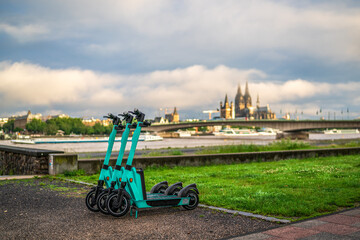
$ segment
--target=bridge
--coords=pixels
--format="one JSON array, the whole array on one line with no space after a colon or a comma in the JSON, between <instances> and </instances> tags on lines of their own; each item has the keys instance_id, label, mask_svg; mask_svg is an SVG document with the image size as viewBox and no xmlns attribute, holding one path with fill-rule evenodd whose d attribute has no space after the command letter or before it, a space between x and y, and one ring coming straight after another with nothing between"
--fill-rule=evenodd
<instances>
[{"instance_id":1,"label":"bridge","mask_svg":"<svg viewBox=\"0 0 360 240\"><path fill-rule=\"evenodd\" d=\"M146 128L146 131L155 132L173 131L175 130L192 128L196 127L215 126L233 126L256 127L266 127L271 128L278 129L284 132L298 132L307 130L320 129L360 129L360 120L294 120L251 120L247 121L243 120L215 120L211 121L187 122L164 124L152 125Z\"/></svg>"}]
</instances>

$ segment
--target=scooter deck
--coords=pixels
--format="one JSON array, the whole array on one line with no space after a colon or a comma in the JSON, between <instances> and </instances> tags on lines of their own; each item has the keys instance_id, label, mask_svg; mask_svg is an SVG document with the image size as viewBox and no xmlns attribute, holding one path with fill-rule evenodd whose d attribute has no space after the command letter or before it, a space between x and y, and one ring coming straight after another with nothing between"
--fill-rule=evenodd
<instances>
[{"instance_id":1,"label":"scooter deck","mask_svg":"<svg viewBox=\"0 0 360 240\"><path fill-rule=\"evenodd\" d=\"M188 205L190 200L190 197L179 197L175 195L167 195L160 193L151 193L153 194L148 194L146 195L147 199L145 200L135 201L137 207L139 208L160 207L175 206Z\"/></svg>"},{"instance_id":2,"label":"scooter deck","mask_svg":"<svg viewBox=\"0 0 360 240\"><path fill-rule=\"evenodd\" d=\"M159 193L153 193L151 194L147 194L147 200L156 200L171 199L180 199L182 198L175 195L167 195Z\"/></svg>"}]
</instances>

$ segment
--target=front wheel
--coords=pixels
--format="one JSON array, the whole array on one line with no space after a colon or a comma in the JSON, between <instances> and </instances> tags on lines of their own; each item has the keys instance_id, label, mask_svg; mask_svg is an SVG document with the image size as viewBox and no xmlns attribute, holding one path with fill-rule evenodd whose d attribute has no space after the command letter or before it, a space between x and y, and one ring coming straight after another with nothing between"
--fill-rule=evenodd
<instances>
[{"instance_id":1,"label":"front wheel","mask_svg":"<svg viewBox=\"0 0 360 240\"><path fill-rule=\"evenodd\" d=\"M109 214L109 210L108 212L106 205L107 199L109 195L108 192L103 192L98 196L97 201L97 206L101 213L105 214Z\"/></svg>"},{"instance_id":2,"label":"front wheel","mask_svg":"<svg viewBox=\"0 0 360 240\"><path fill-rule=\"evenodd\" d=\"M190 197L189 205L182 205L183 208L187 210L192 210L196 208L198 206L199 202L199 198L198 194L194 191L191 190L187 192L184 197Z\"/></svg>"},{"instance_id":3,"label":"front wheel","mask_svg":"<svg viewBox=\"0 0 360 240\"><path fill-rule=\"evenodd\" d=\"M115 216L116 217L121 217L127 214L127 213L130 209L130 200L128 196L124 194L122 198L121 205L120 207L119 204L118 195L116 192L115 194L111 194L108 198L107 203L107 209L111 215Z\"/></svg>"},{"instance_id":4,"label":"front wheel","mask_svg":"<svg viewBox=\"0 0 360 240\"><path fill-rule=\"evenodd\" d=\"M90 211L97 212L99 211L99 209L96 202L96 189L94 189L90 191L87 195L85 199L85 202L87 207Z\"/></svg>"}]
</instances>

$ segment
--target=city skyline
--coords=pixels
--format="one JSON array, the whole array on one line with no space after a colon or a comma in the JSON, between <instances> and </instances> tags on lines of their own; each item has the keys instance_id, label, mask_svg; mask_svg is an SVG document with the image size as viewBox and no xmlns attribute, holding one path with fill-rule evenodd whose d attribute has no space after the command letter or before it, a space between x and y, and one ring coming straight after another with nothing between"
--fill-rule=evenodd
<instances>
[{"instance_id":1,"label":"city skyline","mask_svg":"<svg viewBox=\"0 0 360 240\"><path fill-rule=\"evenodd\" d=\"M218 108L218 102L227 93L230 99L234 99L238 85L248 81L252 97L260 95L260 101L269 104L278 117L287 112L303 114L303 118L320 117L316 113L321 109L326 114L335 112L338 119L349 109L350 118L357 118L360 114L360 51L358 47L360 40L360 4L355 1L252 1L190 1L149 3L145 1L121 2L104 1L100 3L93 1L56 1L46 2L33 0L26 3L14 1L3 1L0 5L0 117L25 114L29 110L47 115L66 113L73 117L89 116L100 117L109 112L121 112L135 107L144 110L149 118L155 118L159 108L177 106L182 118L208 118L202 111Z\"/></svg>"}]
</instances>

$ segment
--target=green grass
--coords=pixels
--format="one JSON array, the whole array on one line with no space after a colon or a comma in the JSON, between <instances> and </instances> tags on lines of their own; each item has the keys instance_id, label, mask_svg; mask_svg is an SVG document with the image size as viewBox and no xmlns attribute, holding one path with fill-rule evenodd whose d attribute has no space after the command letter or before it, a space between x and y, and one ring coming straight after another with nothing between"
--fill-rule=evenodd
<instances>
[{"instance_id":1,"label":"green grass","mask_svg":"<svg viewBox=\"0 0 360 240\"><path fill-rule=\"evenodd\" d=\"M140 155L143 157L161 156L165 156L178 155L184 155L184 154L181 150L176 149L169 151L165 152L157 151L152 151L148 153Z\"/></svg>"},{"instance_id":2,"label":"green grass","mask_svg":"<svg viewBox=\"0 0 360 240\"><path fill-rule=\"evenodd\" d=\"M360 156L348 156L285 160L276 162L269 162L191 167L157 168L153 167L147 168L145 172L146 186L148 192L155 183L166 180L171 184L182 180L185 184L196 183L200 192L201 203L209 205L250 212L259 214L275 216L295 220L308 218L336 211L346 207L358 206L360 199ZM99 175L90 176L75 176L71 178L96 184Z\"/></svg>"},{"instance_id":3,"label":"green grass","mask_svg":"<svg viewBox=\"0 0 360 240\"><path fill-rule=\"evenodd\" d=\"M210 154L227 153L250 152L270 151L293 150L315 149L330 148L353 147L360 147L360 141L354 141L343 144L331 144L327 146L320 146L322 147L312 145L306 142L296 140L282 139L283 140L273 142L267 145L256 145L252 144L248 145L230 145L210 147L203 148L202 150L196 152L196 154Z\"/></svg>"}]
</instances>

